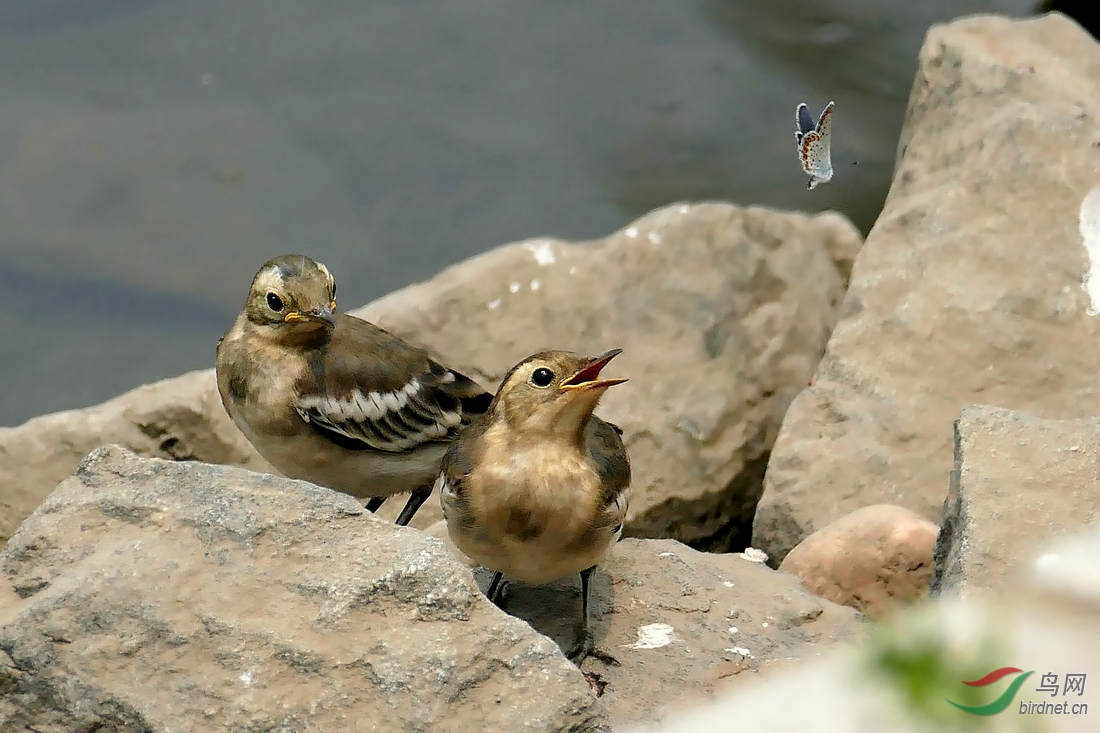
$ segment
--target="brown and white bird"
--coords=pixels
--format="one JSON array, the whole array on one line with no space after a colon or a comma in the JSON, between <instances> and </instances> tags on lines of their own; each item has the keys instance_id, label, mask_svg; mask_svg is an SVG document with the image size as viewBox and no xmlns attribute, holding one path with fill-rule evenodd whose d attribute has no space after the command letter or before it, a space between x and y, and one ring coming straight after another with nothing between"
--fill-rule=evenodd
<instances>
[{"instance_id":1,"label":"brown and white bird","mask_svg":"<svg viewBox=\"0 0 1100 733\"><path fill-rule=\"evenodd\" d=\"M487 595L498 604L502 575L539 585L579 572L582 586L582 615L576 642L567 655L578 664L590 654L615 664L614 657L595 651L590 625L590 579L597 565L621 536L629 501L631 473L628 457L618 428L592 414L605 390L627 379L599 379L600 371L622 350L616 349L592 358L564 351L541 352L522 361L507 374L488 411L459 436L446 453L436 485L452 542L471 559L495 572Z\"/></svg>"},{"instance_id":2,"label":"brown and white bird","mask_svg":"<svg viewBox=\"0 0 1100 733\"><path fill-rule=\"evenodd\" d=\"M472 419L486 410L493 397L467 377L432 360L426 353L365 320L336 312L336 283L326 266L302 255L284 255L266 262L253 279L243 311L218 343L216 362L217 382L223 405L234 422L264 458L287 477L305 480L368 500L366 507L375 512L390 495L408 491L412 493L396 524L406 525L429 495L447 447Z\"/></svg>"}]
</instances>

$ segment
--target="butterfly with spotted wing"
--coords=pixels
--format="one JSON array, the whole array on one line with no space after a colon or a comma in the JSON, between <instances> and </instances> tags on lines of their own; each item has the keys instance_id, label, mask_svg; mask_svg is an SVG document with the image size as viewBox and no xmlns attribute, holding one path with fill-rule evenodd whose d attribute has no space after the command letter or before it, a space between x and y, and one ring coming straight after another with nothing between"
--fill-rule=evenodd
<instances>
[{"instance_id":1,"label":"butterfly with spotted wing","mask_svg":"<svg viewBox=\"0 0 1100 733\"><path fill-rule=\"evenodd\" d=\"M802 170L810 177L807 188L812 191L818 184L830 181L833 174L830 145L831 126L834 103L830 101L826 106L815 124L806 104L801 102L796 109L796 127L795 136Z\"/></svg>"}]
</instances>

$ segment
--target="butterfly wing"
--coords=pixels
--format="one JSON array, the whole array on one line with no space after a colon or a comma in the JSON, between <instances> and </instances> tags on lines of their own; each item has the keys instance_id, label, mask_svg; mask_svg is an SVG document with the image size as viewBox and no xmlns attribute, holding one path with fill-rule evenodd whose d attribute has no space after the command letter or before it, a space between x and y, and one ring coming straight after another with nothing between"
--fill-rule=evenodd
<instances>
[{"instance_id":1,"label":"butterfly wing","mask_svg":"<svg viewBox=\"0 0 1100 733\"><path fill-rule=\"evenodd\" d=\"M820 147L819 143L820 137L816 131L811 130L802 135L799 145L799 158L803 171L808 175L815 176L815 170L816 152Z\"/></svg>"},{"instance_id":2,"label":"butterfly wing","mask_svg":"<svg viewBox=\"0 0 1100 733\"><path fill-rule=\"evenodd\" d=\"M831 169L831 130L834 104L831 100L823 110L817 123L815 130L819 135L823 151L824 161L827 167Z\"/></svg>"},{"instance_id":3,"label":"butterfly wing","mask_svg":"<svg viewBox=\"0 0 1100 733\"><path fill-rule=\"evenodd\" d=\"M800 145L805 134L815 129L814 121L808 110L806 103L800 103L796 109L796 129L795 134L796 140Z\"/></svg>"},{"instance_id":4,"label":"butterfly wing","mask_svg":"<svg viewBox=\"0 0 1100 733\"><path fill-rule=\"evenodd\" d=\"M833 173L831 162L831 130L833 105L831 101L823 111L814 131L803 136L800 146L800 155L804 170L811 178L808 184L808 189L812 190L819 184L831 180Z\"/></svg>"}]
</instances>

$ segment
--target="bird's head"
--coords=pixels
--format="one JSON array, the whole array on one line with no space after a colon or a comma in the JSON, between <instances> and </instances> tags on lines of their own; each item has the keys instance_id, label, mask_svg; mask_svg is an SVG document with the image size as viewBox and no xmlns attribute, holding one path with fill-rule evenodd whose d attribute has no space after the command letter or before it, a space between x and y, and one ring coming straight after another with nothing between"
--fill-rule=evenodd
<instances>
[{"instance_id":1,"label":"bird's head","mask_svg":"<svg viewBox=\"0 0 1100 733\"><path fill-rule=\"evenodd\" d=\"M336 285L333 277L324 265L303 255L291 254L274 258L265 263L253 279L244 311L248 321L274 339L283 342L314 339L329 332L335 327Z\"/></svg>"},{"instance_id":2,"label":"bird's head","mask_svg":"<svg viewBox=\"0 0 1100 733\"><path fill-rule=\"evenodd\" d=\"M628 381L624 378L599 379L600 372L622 349L614 349L597 356L590 357L564 351L547 351L532 355L515 366L505 377L494 401L493 413L501 416L514 428L558 437L579 438L599 400L607 388Z\"/></svg>"}]
</instances>

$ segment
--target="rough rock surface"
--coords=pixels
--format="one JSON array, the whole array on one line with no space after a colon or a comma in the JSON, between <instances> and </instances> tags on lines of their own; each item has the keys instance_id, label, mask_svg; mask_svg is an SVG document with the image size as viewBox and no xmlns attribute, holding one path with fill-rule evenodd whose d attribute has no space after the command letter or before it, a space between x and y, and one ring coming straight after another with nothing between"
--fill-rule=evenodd
<instances>
[{"instance_id":1,"label":"rough rock surface","mask_svg":"<svg viewBox=\"0 0 1100 733\"><path fill-rule=\"evenodd\" d=\"M719 204L677 204L652 213L604 239L582 244L539 239L505 246L452 267L430 281L403 289L355 312L438 354L443 360L493 388L510 366L547 346L595 353L618 345L627 351L611 366L616 375L630 376L630 385L608 392L599 413L623 426L634 466L634 493L626 530L633 535L672 536L712 549L745 546L767 458L787 406L813 372L835 320L851 264L862 243L857 231L839 214L807 216ZM174 384L185 390L195 429L186 436L192 458L255 467L258 459L247 442L229 437L209 372L128 394L100 407L40 418L0 434L0 495L3 499L0 533L10 532L94 445L115 441L157 456L158 439L147 439L126 411L140 409L144 418L173 430ZM413 526L426 527L441 517L434 498L419 511ZM222 436L209 450L198 443L204 428ZM404 501L390 500L381 515L394 517ZM205 393L196 386L203 380L210 382ZM65 433L56 446L49 436Z\"/></svg>"},{"instance_id":2,"label":"rough rock surface","mask_svg":"<svg viewBox=\"0 0 1100 733\"><path fill-rule=\"evenodd\" d=\"M617 728L674 714L712 695L774 671L775 667L816 656L832 644L854 638L862 629L859 613L808 593L795 577L741 557L739 553L721 554L702 553L673 540L624 539L614 547L605 563L597 567L593 588L593 625L597 647L612 653L622 666L608 666L595 659L584 662L585 671L597 673L607 685L601 698ZM505 608L566 648L572 639L573 625L581 613L580 577L564 579L544 586L506 585ZM477 572L482 588L487 587L491 574L481 569Z\"/></svg>"},{"instance_id":3,"label":"rough rock surface","mask_svg":"<svg viewBox=\"0 0 1100 733\"><path fill-rule=\"evenodd\" d=\"M975 16L930 29L926 37L899 147L899 161L884 209L856 260L838 324L810 387L791 404L773 451L751 541L778 562L807 534L860 507L883 503L902 505L938 523L951 469L951 424L965 405L982 402L1024 410L1046 418L1075 418L1094 413L1100 403L1100 319L1081 282L1091 266L1086 240L1100 261L1100 195L1097 168L1100 158L1100 47L1086 32L1060 14L1024 21Z\"/></svg>"},{"instance_id":4,"label":"rough rock surface","mask_svg":"<svg viewBox=\"0 0 1100 733\"><path fill-rule=\"evenodd\" d=\"M1010 595L1014 588L1012 576L1049 538L1077 530L1089 522L1100 522L1100 418L1065 421L1044 420L1023 413L987 406L972 406L963 411L955 425L955 462L935 555L934 591L967 596L978 590Z\"/></svg>"},{"instance_id":5,"label":"rough rock surface","mask_svg":"<svg viewBox=\"0 0 1100 733\"><path fill-rule=\"evenodd\" d=\"M139 458L118 446L98 449L21 525L0 556L0 729L7 731L426 731L605 731L606 715L581 674L550 641L484 599L467 568L453 560L436 539L368 516L353 498L308 484L225 467Z\"/></svg>"},{"instance_id":6,"label":"rough rock surface","mask_svg":"<svg viewBox=\"0 0 1100 733\"><path fill-rule=\"evenodd\" d=\"M103 404L84 409L51 414L33 419L16 428L0 428L0 545L60 482L72 474L81 459L95 448L105 444L122 444L141 455L176 460L190 460L237 465L260 471L273 470L255 451L226 415L216 391L213 370L204 370L137 388Z\"/></svg>"},{"instance_id":7,"label":"rough rock surface","mask_svg":"<svg viewBox=\"0 0 1100 733\"><path fill-rule=\"evenodd\" d=\"M981 731L989 733L1090 733L1097 730L1096 719L1100 704L1100 686L1095 686L1092 671L1100 667L1100 576L1096 571L1096 558L1100 552L1100 526L1035 553L1014 594L998 599L978 597L935 603L901 615L857 646L825 653L822 658L740 688L697 710L687 711L661 726L644 728L651 733L717 733L755 731L835 733L961 731ZM1015 675L986 687L966 687L960 680L973 680L1005 665L1031 672L1002 713L979 717L953 708L947 699L973 706L988 705L1016 679ZM1081 674L1082 690L1065 691L1066 674ZM1056 674L1057 692L1038 690L1045 674ZM1040 714L1035 705L1049 706Z\"/></svg>"},{"instance_id":8,"label":"rough rock surface","mask_svg":"<svg viewBox=\"0 0 1100 733\"><path fill-rule=\"evenodd\" d=\"M939 527L904 508L888 505L874 505L856 511L828 525L806 538L788 554L779 569L797 575L811 591L836 603L856 608L872 619L878 619L904 605L926 597L932 573L932 559Z\"/></svg>"},{"instance_id":9,"label":"rough rock surface","mask_svg":"<svg viewBox=\"0 0 1100 733\"><path fill-rule=\"evenodd\" d=\"M589 659L584 668L607 684L597 702L583 676L561 654L581 613L578 577L543 586L507 585L505 614L484 599L469 568L454 559L437 539L372 518L351 497L300 482L218 466L143 459L117 446L95 450L17 531L0 557L0 728L158 730L593 730L651 720L794 659L807 657L860 631L859 613L808 594L795 577L734 555L706 555L672 540L623 540L594 576L593 613L596 644L621 660L620 668ZM477 571L484 587L489 573Z\"/></svg>"}]
</instances>

